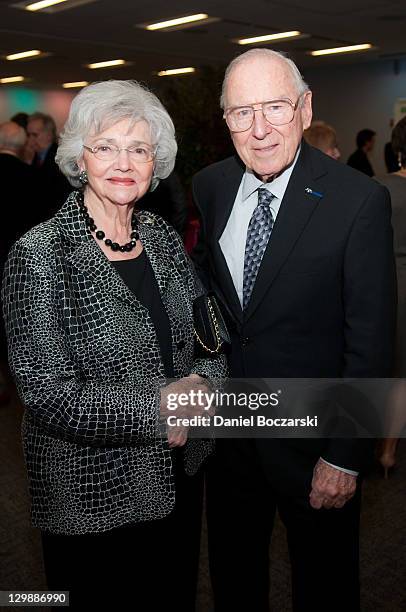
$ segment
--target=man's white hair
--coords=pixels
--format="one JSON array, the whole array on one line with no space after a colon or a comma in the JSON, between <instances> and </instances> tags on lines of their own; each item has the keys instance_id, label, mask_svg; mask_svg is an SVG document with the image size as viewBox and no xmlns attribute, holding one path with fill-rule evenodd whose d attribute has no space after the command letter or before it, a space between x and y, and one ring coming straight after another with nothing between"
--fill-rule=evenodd
<instances>
[{"instance_id":1,"label":"man's white hair","mask_svg":"<svg viewBox=\"0 0 406 612\"><path fill-rule=\"evenodd\" d=\"M232 71L239 65L246 61L257 57L267 59L277 59L283 61L290 72L299 97L306 92L310 90L308 85L304 80L296 64L283 53L265 48L253 48L239 55L231 61L226 70L222 86L220 101L220 105L223 110L227 107L226 96L226 91L228 80Z\"/></svg>"}]
</instances>

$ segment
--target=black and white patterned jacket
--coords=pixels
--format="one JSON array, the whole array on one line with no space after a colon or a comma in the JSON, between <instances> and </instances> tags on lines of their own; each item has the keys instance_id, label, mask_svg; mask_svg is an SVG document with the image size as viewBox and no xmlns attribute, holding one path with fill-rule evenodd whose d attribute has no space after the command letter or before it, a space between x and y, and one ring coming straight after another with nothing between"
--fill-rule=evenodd
<instances>
[{"instance_id":1,"label":"black and white patterned jacket","mask_svg":"<svg viewBox=\"0 0 406 612\"><path fill-rule=\"evenodd\" d=\"M174 503L171 451L156 434L159 410L159 391L156 381L164 379L164 369L154 328L148 312L127 287L100 249L86 227L78 209L75 191L55 217L29 231L12 248L6 265L3 286L4 315L8 340L10 365L22 400L26 408L23 425L23 441L32 499L32 517L34 526L56 533L74 534L103 531L130 522L158 519L169 513ZM175 377L181 377L196 372L215 378L225 376L226 368L223 357L194 360L192 301L203 291L177 233L157 215L140 213L140 237L151 263L171 325ZM185 452L185 470L193 474L210 450L210 441L189 440Z\"/></svg>"}]
</instances>

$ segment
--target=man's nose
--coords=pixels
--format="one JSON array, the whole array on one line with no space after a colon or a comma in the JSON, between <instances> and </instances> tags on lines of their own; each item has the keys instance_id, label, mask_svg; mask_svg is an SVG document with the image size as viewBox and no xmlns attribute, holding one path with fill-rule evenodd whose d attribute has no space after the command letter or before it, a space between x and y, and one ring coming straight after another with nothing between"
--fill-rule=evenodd
<instances>
[{"instance_id":1,"label":"man's nose","mask_svg":"<svg viewBox=\"0 0 406 612\"><path fill-rule=\"evenodd\" d=\"M252 129L252 134L258 139L263 139L268 134L272 131L272 127L270 123L266 120L263 114L262 109L254 110L254 119Z\"/></svg>"}]
</instances>

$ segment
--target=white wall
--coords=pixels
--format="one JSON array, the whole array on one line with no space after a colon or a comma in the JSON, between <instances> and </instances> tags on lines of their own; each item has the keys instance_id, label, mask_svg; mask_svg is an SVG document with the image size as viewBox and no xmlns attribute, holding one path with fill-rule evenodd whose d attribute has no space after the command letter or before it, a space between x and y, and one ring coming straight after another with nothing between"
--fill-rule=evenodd
<instances>
[{"instance_id":1,"label":"white wall","mask_svg":"<svg viewBox=\"0 0 406 612\"><path fill-rule=\"evenodd\" d=\"M371 161L377 175L386 172L383 155L384 144L390 139L389 121L393 116L393 109L396 98L406 98L406 58L398 62L398 74L395 74L395 63L389 60L330 67L320 67L303 70L304 77L313 91L314 119L323 120L331 124L337 131L339 145L342 155L342 161L346 162L348 157L356 149L355 141L356 133L365 127L377 132L375 149L371 155Z\"/></svg>"}]
</instances>

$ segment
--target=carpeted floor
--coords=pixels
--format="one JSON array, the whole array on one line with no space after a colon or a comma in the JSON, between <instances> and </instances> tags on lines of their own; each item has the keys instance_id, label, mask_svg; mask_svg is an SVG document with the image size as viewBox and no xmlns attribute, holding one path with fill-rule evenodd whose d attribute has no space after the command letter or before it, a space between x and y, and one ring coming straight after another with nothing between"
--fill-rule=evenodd
<instances>
[{"instance_id":1,"label":"carpeted floor","mask_svg":"<svg viewBox=\"0 0 406 612\"><path fill-rule=\"evenodd\" d=\"M365 482L362 520L361 543L362 612L406 612L406 439L400 442L398 454L399 464L387 482L377 469ZM38 531L30 526L29 515L29 500L20 437L21 408L15 398L6 406L0 407L0 590L41 590L45 587ZM272 583L271 608L272 612L287 612L291 611L290 598L290 573L283 527L278 521L273 538L271 552L271 579ZM205 529L202 535L202 548L197 612L211 612L212 606L207 561ZM24 612L25 608L13 607L20 612Z\"/></svg>"}]
</instances>

